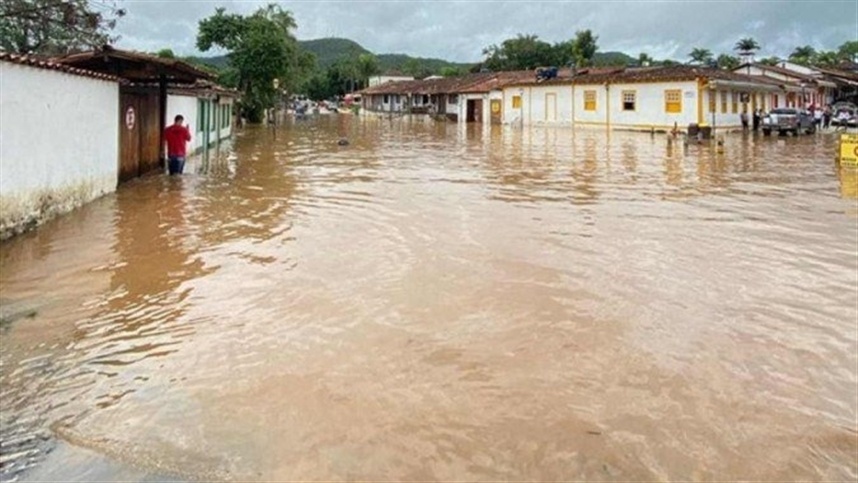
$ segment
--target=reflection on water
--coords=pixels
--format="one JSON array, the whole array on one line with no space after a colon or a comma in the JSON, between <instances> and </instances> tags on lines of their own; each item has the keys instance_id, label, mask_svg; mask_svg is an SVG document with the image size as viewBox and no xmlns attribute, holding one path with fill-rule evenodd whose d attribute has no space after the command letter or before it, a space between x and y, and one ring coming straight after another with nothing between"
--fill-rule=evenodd
<instances>
[{"instance_id":1,"label":"reflection on water","mask_svg":"<svg viewBox=\"0 0 858 483\"><path fill-rule=\"evenodd\" d=\"M833 165L834 139L823 135L782 140L738 135L728 137L724 154L707 145L671 143L662 135L559 129L507 129L335 116L268 129L248 129L235 140L234 151L219 153L182 178L152 177L133 182L114 194L0 246L0 288L6 313L25 306L36 313L0 327L0 386L2 390L0 477L80 479L99 460L103 472L117 471L105 461L168 477L226 480L394 479L672 480L854 480L858 475L856 296L858 281L858 177Z\"/></svg>"}]
</instances>

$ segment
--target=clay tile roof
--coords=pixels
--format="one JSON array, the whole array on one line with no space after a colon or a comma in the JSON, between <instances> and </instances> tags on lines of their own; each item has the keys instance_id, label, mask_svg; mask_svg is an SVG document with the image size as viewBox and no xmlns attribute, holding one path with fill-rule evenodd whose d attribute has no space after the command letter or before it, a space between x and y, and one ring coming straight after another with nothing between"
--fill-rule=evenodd
<instances>
[{"instance_id":1,"label":"clay tile roof","mask_svg":"<svg viewBox=\"0 0 858 483\"><path fill-rule=\"evenodd\" d=\"M479 80L466 87L462 88L459 92L464 93L482 93L520 83L533 79L535 75L533 71L501 71L493 74L489 77Z\"/></svg>"},{"instance_id":2,"label":"clay tile roof","mask_svg":"<svg viewBox=\"0 0 858 483\"><path fill-rule=\"evenodd\" d=\"M48 70L54 70L73 75L108 81L121 81L118 77L111 75L78 68L33 56L14 54L0 51L0 60L21 65Z\"/></svg>"},{"instance_id":3,"label":"clay tile roof","mask_svg":"<svg viewBox=\"0 0 858 483\"><path fill-rule=\"evenodd\" d=\"M171 81L193 82L199 79L215 79L215 74L178 59L166 58L144 53L119 49L106 45L99 49L85 52L68 55L51 60L56 62L90 70L118 73L122 77L134 82L144 82L152 80L157 80L159 76L164 75Z\"/></svg>"}]
</instances>

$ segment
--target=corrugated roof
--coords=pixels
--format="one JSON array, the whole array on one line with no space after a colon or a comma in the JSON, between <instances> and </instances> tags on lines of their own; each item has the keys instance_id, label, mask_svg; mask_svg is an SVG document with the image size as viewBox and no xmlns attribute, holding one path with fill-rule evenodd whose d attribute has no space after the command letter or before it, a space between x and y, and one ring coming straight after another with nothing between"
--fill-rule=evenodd
<instances>
[{"instance_id":1,"label":"corrugated roof","mask_svg":"<svg viewBox=\"0 0 858 483\"><path fill-rule=\"evenodd\" d=\"M96 72L71 66L51 61L46 59L33 56L14 54L0 51L0 60L12 63L41 69L58 71L73 75L108 81L121 81L118 77L104 73Z\"/></svg>"}]
</instances>

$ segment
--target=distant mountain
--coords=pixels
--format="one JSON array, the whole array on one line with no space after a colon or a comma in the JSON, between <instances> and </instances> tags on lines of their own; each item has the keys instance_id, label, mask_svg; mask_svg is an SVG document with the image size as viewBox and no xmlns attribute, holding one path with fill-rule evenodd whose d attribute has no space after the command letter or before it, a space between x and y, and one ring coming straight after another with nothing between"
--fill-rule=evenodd
<instances>
[{"instance_id":1,"label":"distant mountain","mask_svg":"<svg viewBox=\"0 0 858 483\"><path fill-rule=\"evenodd\" d=\"M371 54L373 53L352 40L340 38L323 38L310 40L302 40L298 42L301 48L313 53L317 59L317 65L325 70L339 60L357 57L362 54ZM382 73L393 70L401 71L410 64L432 72L438 72L444 67L457 67L466 70L473 64L455 63L449 62L441 59L414 57L404 54L381 54L377 56ZM228 65L228 58L224 56L215 56L213 57L186 57L187 61L199 64L211 66L222 69Z\"/></svg>"},{"instance_id":2,"label":"distant mountain","mask_svg":"<svg viewBox=\"0 0 858 483\"><path fill-rule=\"evenodd\" d=\"M338 60L357 57L362 54L374 54L359 44L351 40L339 38L323 38L311 40L299 41L299 45L304 49L315 54L320 68L328 68ZM423 69L438 73L443 67L457 67L467 69L472 64L455 63L440 59L432 58L413 57L406 54L375 54L379 62L380 67L383 72L394 70L402 71L409 64L418 65Z\"/></svg>"},{"instance_id":3,"label":"distant mountain","mask_svg":"<svg viewBox=\"0 0 858 483\"><path fill-rule=\"evenodd\" d=\"M213 67L217 69L223 69L227 67L229 61L226 55L220 55L222 56L206 57L199 57L193 56L185 57L181 59L194 64Z\"/></svg>"},{"instance_id":4,"label":"distant mountain","mask_svg":"<svg viewBox=\"0 0 858 483\"><path fill-rule=\"evenodd\" d=\"M637 63L637 59L621 52L608 51L610 52L596 52L593 59L593 64L597 66L625 66Z\"/></svg>"},{"instance_id":5,"label":"distant mountain","mask_svg":"<svg viewBox=\"0 0 858 483\"><path fill-rule=\"evenodd\" d=\"M323 38L299 41L300 47L316 55L318 67L326 69L341 59L354 58L362 54L373 53L352 40L341 38ZM466 71L475 64L449 62L443 59L414 57L404 54L376 54L382 72L395 71L407 71L417 67L428 72L439 73L443 67L453 67ZM637 59L621 52L597 52L594 57L593 64L599 66L623 66L636 63ZM184 60L221 69L227 67L228 59L225 55L212 57L188 57Z\"/></svg>"},{"instance_id":6,"label":"distant mountain","mask_svg":"<svg viewBox=\"0 0 858 483\"><path fill-rule=\"evenodd\" d=\"M461 63L455 63L440 59L432 58L412 57L406 54L381 54L377 56L382 72L394 70L401 71L410 63L417 63L422 68L430 71L436 73L440 72L443 67L452 67L461 69L466 72L468 68L472 67L475 64Z\"/></svg>"},{"instance_id":7,"label":"distant mountain","mask_svg":"<svg viewBox=\"0 0 858 483\"><path fill-rule=\"evenodd\" d=\"M325 69L331 66L338 60L345 58L354 58L362 54L372 53L371 52L352 40L340 38L323 38L319 39L299 41L300 47L316 55L318 67Z\"/></svg>"}]
</instances>

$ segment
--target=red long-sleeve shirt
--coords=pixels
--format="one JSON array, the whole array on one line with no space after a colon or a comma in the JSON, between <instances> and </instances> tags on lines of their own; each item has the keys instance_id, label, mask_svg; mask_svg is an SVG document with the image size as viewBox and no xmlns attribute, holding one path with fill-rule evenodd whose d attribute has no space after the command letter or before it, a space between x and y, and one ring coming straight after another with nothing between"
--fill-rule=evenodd
<instances>
[{"instance_id":1,"label":"red long-sleeve shirt","mask_svg":"<svg viewBox=\"0 0 858 483\"><path fill-rule=\"evenodd\" d=\"M189 131L185 126L174 124L166 128L164 133L164 137L167 144L167 152L168 156L178 156L182 157L186 156L186 143L191 140L191 135Z\"/></svg>"}]
</instances>

